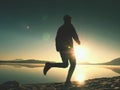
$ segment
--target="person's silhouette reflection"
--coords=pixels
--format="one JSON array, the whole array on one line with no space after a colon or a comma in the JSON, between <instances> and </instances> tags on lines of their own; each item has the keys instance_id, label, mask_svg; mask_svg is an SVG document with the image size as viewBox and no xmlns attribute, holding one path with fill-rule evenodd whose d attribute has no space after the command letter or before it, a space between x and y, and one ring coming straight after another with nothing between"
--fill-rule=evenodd
<instances>
[{"instance_id":1,"label":"person's silhouette reflection","mask_svg":"<svg viewBox=\"0 0 120 90\"><path fill-rule=\"evenodd\" d=\"M51 63L47 62L45 65L43 72L44 72L44 75L46 75L48 70L53 67L65 68L68 67L68 60L70 64L70 66L67 77L65 83L65 85L69 85L71 84L70 79L71 81L71 77L75 68L76 64L76 60L73 48L73 38L80 46L80 41L76 32L75 29L71 23L71 16L67 15L66 14L63 18L64 20L64 24L59 28L57 32L56 39L55 38L56 42L56 49L59 53L60 52L61 57L63 62L61 63Z\"/></svg>"}]
</instances>

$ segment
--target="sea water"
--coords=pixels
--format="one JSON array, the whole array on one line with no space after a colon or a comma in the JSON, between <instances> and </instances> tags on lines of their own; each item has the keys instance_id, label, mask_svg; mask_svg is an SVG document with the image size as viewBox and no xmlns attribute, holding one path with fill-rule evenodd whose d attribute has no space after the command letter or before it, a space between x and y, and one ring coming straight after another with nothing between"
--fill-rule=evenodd
<instances>
[{"instance_id":1,"label":"sea water","mask_svg":"<svg viewBox=\"0 0 120 90\"><path fill-rule=\"evenodd\" d=\"M44 65L36 64L0 64L0 83L2 83L8 81L14 81L12 80L18 81L18 82L23 84L36 83L55 83L64 82L67 76L68 71L69 67L67 68L51 68L48 72L46 76L43 73L43 71ZM77 65L71 79L72 81L83 82L86 80L96 78L108 77L119 76L120 74L120 66L106 65Z\"/></svg>"}]
</instances>

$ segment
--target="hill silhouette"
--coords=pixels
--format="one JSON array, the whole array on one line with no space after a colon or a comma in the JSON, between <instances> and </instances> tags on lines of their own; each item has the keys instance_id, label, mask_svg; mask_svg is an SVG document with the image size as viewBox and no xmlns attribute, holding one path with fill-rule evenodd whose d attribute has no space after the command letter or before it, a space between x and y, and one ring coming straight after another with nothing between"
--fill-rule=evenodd
<instances>
[{"instance_id":1,"label":"hill silhouette","mask_svg":"<svg viewBox=\"0 0 120 90\"><path fill-rule=\"evenodd\" d=\"M47 62L48 61L42 60L29 59L25 60L21 59L17 59L15 60L0 60L0 63L38 63L43 64Z\"/></svg>"},{"instance_id":2,"label":"hill silhouette","mask_svg":"<svg viewBox=\"0 0 120 90\"><path fill-rule=\"evenodd\" d=\"M113 60L107 63L107 64L114 65L120 65L120 58L117 58Z\"/></svg>"},{"instance_id":3,"label":"hill silhouette","mask_svg":"<svg viewBox=\"0 0 120 90\"><path fill-rule=\"evenodd\" d=\"M0 60L0 64L5 63L32 63L39 64L43 64L50 61L45 60L41 60L29 59L25 60L21 59L16 59L14 60ZM96 64L84 62L85 63L79 63L77 64L90 65L120 65L120 58L116 58L116 59L109 61L111 62L101 63L96 63Z\"/></svg>"},{"instance_id":4,"label":"hill silhouette","mask_svg":"<svg viewBox=\"0 0 120 90\"><path fill-rule=\"evenodd\" d=\"M116 58L116 59L109 61L111 62L101 63L101 65L120 65L120 58Z\"/></svg>"}]
</instances>

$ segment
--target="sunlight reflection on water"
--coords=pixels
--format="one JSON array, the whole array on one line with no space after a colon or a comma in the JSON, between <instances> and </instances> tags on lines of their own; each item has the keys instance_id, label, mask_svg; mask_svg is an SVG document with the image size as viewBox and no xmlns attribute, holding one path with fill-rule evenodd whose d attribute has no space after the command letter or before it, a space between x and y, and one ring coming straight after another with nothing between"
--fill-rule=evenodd
<instances>
[{"instance_id":1,"label":"sunlight reflection on water","mask_svg":"<svg viewBox=\"0 0 120 90\"><path fill-rule=\"evenodd\" d=\"M35 65L35 67L32 63L32 66L24 65L20 66L14 65L0 65L0 83L3 82L10 80L15 80L21 83L43 83L64 82L67 76L68 70L69 67L65 69L59 68L54 68L50 69L46 76L44 76L43 71L43 66ZM80 84L84 84L86 80L94 78L109 77L115 76L119 76L120 70L120 66L106 66L100 65L102 66L98 65L77 65L75 70L74 72L71 80L76 82Z\"/></svg>"},{"instance_id":2,"label":"sunlight reflection on water","mask_svg":"<svg viewBox=\"0 0 120 90\"><path fill-rule=\"evenodd\" d=\"M73 75L73 80L77 82L77 83L81 85L82 84L84 84L86 79L87 79L86 76L86 74L84 68L78 65L77 66L75 72Z\"/></svg>"},{"instance_id":3,"label":"sunlight reflection on water","mask_svg":"<svg viewBox=\"0 0 120 90\"><path fill-rule=\"evenodd\" d=\"M85 80L85 76L81 74L77 74L75 77L75 81L76 81L80 84L84 84L86 79Z\"/></svg>"}]
</instances>

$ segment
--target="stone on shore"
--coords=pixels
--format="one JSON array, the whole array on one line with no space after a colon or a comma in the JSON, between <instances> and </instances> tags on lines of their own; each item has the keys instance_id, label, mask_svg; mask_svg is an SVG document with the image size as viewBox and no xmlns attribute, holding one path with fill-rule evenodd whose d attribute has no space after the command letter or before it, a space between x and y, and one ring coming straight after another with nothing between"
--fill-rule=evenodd
<instances>
[{"instance_id":1,"label":"stone on shore","mask_svg":"<svg viewBox=\"0 0 120 90\"><path fill-rule=\"evenodd\" d=\"M54 83L38 84L21 84L16 81L10 81L0 84L0 90L120 90L120 76L115 76L117 77L107 78L98 78L86 80L84 85L81 84L80 86L80 84L76 82L72 82L72 85L68 87L66 87L65 88L64 83Z\"/></svg>"}]
</instances>

